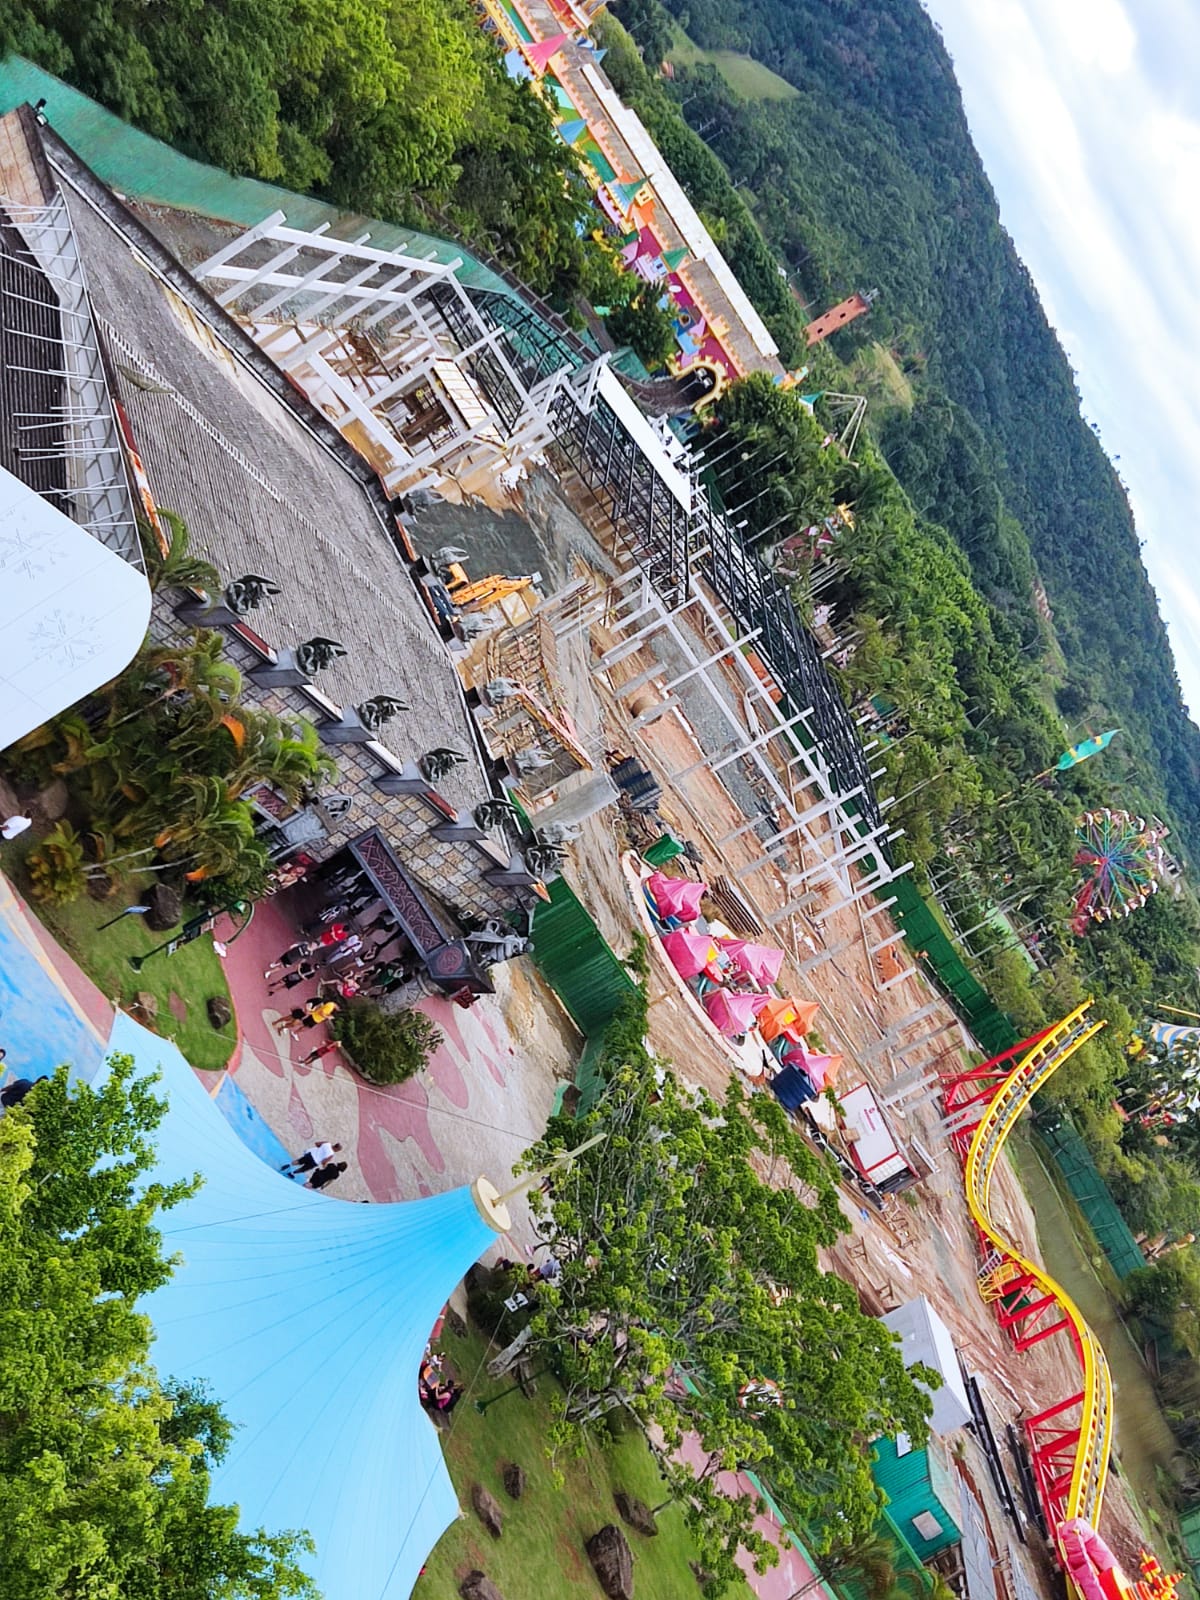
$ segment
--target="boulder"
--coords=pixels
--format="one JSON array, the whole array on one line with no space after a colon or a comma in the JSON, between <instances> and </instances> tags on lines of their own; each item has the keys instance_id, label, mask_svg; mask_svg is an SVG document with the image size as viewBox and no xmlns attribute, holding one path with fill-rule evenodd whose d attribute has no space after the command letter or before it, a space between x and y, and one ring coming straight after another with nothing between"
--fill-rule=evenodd
<instances>
[{"instance_id":1,"label":"boulder","mask_svg":"<svg viewBox=\"0 0 1200 1600\"><path fill-rule=\"evenodd\" d=\"M158 1012L158 1000L155 994L149 991L138 991L135 995L133 1009L137 1010L145 1021L152 1023L156 1020Z\"/></svg>"},{"instance_id":2,"label":"boulder","mask_svg":"<svg viewBox=\"0 0 1200 1600\"><path fill-rule=\"evenodd\" d=\"M149 908L144 920L147 927L155 932L167 932L175 928L181 921L183 908L182 896L178 890L166 884L159 883L150 888L143 901Z\"/></svg>"},{"instance_id":3,"label":"boulder","mask_svg":"<svg viewBox=\"0 0 1200 1600\"><path fill-rule=\"evenodd\" d=\"M563 1094L561 1105L561 1114L572 1118L576 1116L582 1097L582 1089L574 1083L568 1085Z\"/></svg>"},{"instance_id":4,"label":"boulder","mask_svg":"<svg viewBox=\"0 0 1200 1600\"><path fill-rule=\"evenodd\" d=\"M494 1583L481 1571L475 1569L468 1573L459 1586L459 1593L463 1600L503 1600L503 1597Z\"/></svg>"},{"instance_id":5,"label":"boulder","mask_svg":"<svg viewBox=\"0 0 1200 1600\"><path fill-rule=\"evenodd\" d=\"M633 1556L629 1545L622 1531L615 1525L610 1524L603 1527L586 1542L585 1548L603 1592L611 1600L633 1600L634 1589Z\"/></svg>"},{"instance_id":6,"label":"boulder","mask_svg":"<svg viewBox=\"0 0 1200 1600\"><path fill-rule=\"evenodd\" d=\"M69 793L65 780L56 777L37 793L29 809L34 813L34 820L41 820L47 822L57 822L65 816L69 802Z\"/></svg>"},{"instance_id":7,"label":"boulder","mask_svg":"<svg viewBox=\"0 0 1200 1600\"><path fill-rule=\"evenodd\" d=\"M455 1308L449 1307L446 1314L446 1326L453 1335L460 1339L466 1338L468 1331L468 1326L466 1321Z\"/></svg>"},{"instance_id":8,"label":"boulder","mask_svg":"<svg viewBox=\"0 0 1200 1600\"><path fill-rule=\"evenodd\" d=\"M206 1003L206 1012L211 1026L215 1029L219 1030L227 1026L232 1019L232 1012L229 1002L223 997L215 996L209 998Z\"/></svg>"},{"instance_id":9,"label":"boulder","mask_svg":"<svg viewBox=\"0 0 1200 1600\"><path fill-rule=\"evenodd\" d=\"M649 1538L657 1535L656 1519L653 1511L637 1497L619 1489L614 1495L614 1501L624 1522Z\"/></svg>"},{"instance_id":10,"label":"boulder","mask_svg":"<svg viewBox=\"0 0 1200 1600\"><path fill-rule=\"evenodd\" d=\"M503 1514L500 1506L493 1496L479 1484L474 1484L471 1493L472 1505L481 1522L494 1539L500 1539L503 1531Z\"/></svg>"},{"instance_id":11,"label":"boulder","mask_svg":"<svg viewBox=\"0 0 1200 1600\"><path fill-rule=\"evenodd\" d=\"M502 1475L505 1491L514 1500L519 1500L523 1495L526 1484L526 1476L521 1466L513 1461L503 1464Z\"/></svg>"}]
</instances>

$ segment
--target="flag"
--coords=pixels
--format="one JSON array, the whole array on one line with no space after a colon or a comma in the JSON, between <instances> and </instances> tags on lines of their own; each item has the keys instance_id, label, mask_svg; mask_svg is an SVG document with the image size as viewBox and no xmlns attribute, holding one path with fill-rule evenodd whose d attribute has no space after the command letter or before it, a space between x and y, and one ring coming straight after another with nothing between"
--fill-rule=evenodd
<instances>
[{"instance_id":1,"label":"flag","mask_svg":"<svg viewBox=\"0 0 1200 1600\"><path fill-rule=\"evenodd\" d=\"M1120 730L1114 730L1089 738L1071 747L1062 754L1056 764L1056 771L1066 771L1106 749Z\"/></svg>"}]
</instances>

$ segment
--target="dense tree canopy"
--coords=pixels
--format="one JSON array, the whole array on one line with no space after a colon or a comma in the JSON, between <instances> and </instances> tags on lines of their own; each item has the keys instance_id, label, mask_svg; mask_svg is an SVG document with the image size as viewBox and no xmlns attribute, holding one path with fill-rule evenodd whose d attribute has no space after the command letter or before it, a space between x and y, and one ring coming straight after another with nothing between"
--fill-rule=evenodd
<instances>
[{"instance_id":1,"label":"dense tree canopy","mask_svg":"<svg viewBox=\"0 0 1200 1600\"><path fill-rule=\"evenodd\" d=\"M0 0L0 53L14 48L52 70L145 130L234 173L253 175L388 218L419 222L446 215L456 230L507 259L533 287L568 304L589 278L595 246L578 228L589 211L572 151L554 135L550 112L526 85L510 81L495 45L484 36L466 0L235 0L217 7L194 0L110 0L102 5L71 6L56 0Z\"/></svg>"},{"instance_id":2,"label":"dense tree canopy","mask_svg":"<svg viewBox=\"0 0 1200 1600\"><path fill-rule=\"evenodd\" d=\"M67 1595L99 1600L270 1600L313 1594L296 1561L304 1543L293 1535L240 1534L235 1509L208 1504L208 1470L230 1442L229 1426L203 1391L182 1381L162 1386L148 1363L149 1325L137 1302L169 1275L154 1217L187 1194L185 1180L169 1188L144 1182L153 1133L163 1109L126 1057L115 1057L102 1089L70 1084L64 1067L0 1120L0 1454L1 1586L7 1600L42 1600Z\"/></svg>"},{"instance_id":3,"label":"dense tree canopy","mask_svg":"<svg viewBox=\"0 0 1200 1600\"><path fill-rule=\"evenodd\" d=\"M772 1553L751 1531L752 1504L733 1507L710 1491L714 1473L742 1466L760 1474L780 1503L803 1523L867 1530L878 1513L878 1496L870 1474L870 1438L899 1429L923 1439L929 1405L884 1325L861 1312L852 1286L819 1268L817 1252L844 1228L833 1178L769 1096L747 1097L732 1083L722 1105L683 1086L670 1069L651 1060L641 1042L645 1001L631 1006L606 1044L606 1089L589 1116L577 1121L557 1117L528 1159L534 1166L579 1147L579 1158L553 1176L540 1227L562 1269L555 1283L539 1291L531 1346L553 1364L566 1390L554 1444L562 1448L617 1407L663 1436L663 1467L710 1560L731 1559L740 1542L766 1562ZM696 1472L675 1454L685 1434L697 1440L708 1464Z\"/></svg>"}]
</instances>

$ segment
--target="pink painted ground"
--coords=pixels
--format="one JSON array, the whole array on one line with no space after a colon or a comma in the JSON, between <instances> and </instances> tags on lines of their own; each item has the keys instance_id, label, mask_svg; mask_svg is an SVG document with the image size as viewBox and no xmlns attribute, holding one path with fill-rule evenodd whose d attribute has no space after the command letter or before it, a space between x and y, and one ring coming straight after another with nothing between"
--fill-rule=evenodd
<instances>
[{"instance_id":1,"label":"pink painted ground","mask_svg":"<svg viewBox=\"0 0 1200 1600\"><path fill-rule=\"evenodd\" d=\"M249 928L227 947L226 970L240 1028L240 1045L230 1069L242 1091L285 1143L298 1150L315 1136L333 1138L345 1145L350 1168L335 1190L340 1198L392 1201L441 1191L485 1172L497 1181L508 1179L513 1161L540 1133L553 1102L558 1075L569 1079L577 1045L565 1039L550 1007L517 967L497 968L498 996L482 998L467 1012L437 997L419 1002L442 1031L443 1042L423 1074L403 1085L381 1088L363 1082L335 1051L309 1067L302 1058L329 1036L323 1027L294 1038L276 1031L273 1022L316 992L315 982L269 996L264 971L298 937L301 906L291 892L259 903ZM524 1218L514 1230L520 1244L531 1241Z\"/></svg>"}]
</instances>

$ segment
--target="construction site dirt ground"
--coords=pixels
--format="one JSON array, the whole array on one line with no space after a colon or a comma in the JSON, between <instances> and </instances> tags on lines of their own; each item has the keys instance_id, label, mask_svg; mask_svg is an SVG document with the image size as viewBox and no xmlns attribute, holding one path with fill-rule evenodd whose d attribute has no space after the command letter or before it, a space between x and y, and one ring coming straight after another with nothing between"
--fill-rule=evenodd
<instances>
[{"instance_id":1,"label":"construction site dirt ground","mask_svg":"<svg viewBox=\"0 0 1200 1600\"><path fill-rule=\"evenodd\" d=\"M597 660L623 635L602 627L559 644L557 695L588 747L636 754L651 768L664 793L658 810L664 823L699 851L701 876L733 885L767 939L786 951L780 987L821 1004L816 1031L824 1048L846 1055L841 1084L864 1080L884 1093L899 1069L885 1044L917 1011L924 1014L902 1038L918 1042L904 1055L903 1067L948 1073L967 1063L970 1043L949 1005L932 990L900 944L869 953L895 930L885 911L871 917L872 898L816 919L799 912L771 925L792 894L778 866L761 864L763 840L744 824L765 810L736 762L719 773L711 770L718 753L712 726L698 729L679 706L637 730L622 685L672 676L650 640L602 673ZM996 1434L1078 1391L1075 1352L1064 1332L1019 1353L978 1294L975 1232L966 1206L959 1164L941 1125L939 1106L926 1100L887 1113L900 1142L925 1152L933 1170L880 1217L847 1189L842 1195L848 1231L824 1264L856 1284L866 1308L878 1313L924 1293L947 1323L969 1369L978 1375ZM539 570L547 591L583 575L600 591L618 569L621 555L596 537L542 474L526 487L524 513L495 514L481 507L439 507L431 520L444 541L468 550L473 572ZM634 839L624 818L612 807L587 820L570 852L567 876L612 947L624 954L643 923L620 857ZM650 1043L686 1079L720 1095L734 1070L728 1049L669 983L651 978ZM998 1173L998 1214L1010 1238L1035 1260L1040 1259L1032 1211L1012 1166L1003 1162ZM1119 1480L1110 1477L1101 1526L1120 1555L1133 1568L1144 1536ZM1050 1564L1038 1554L1035 1532L1028 1552L1016 1543L988 1483L985 1495L995 1542L1044 1593L1051 1582ZM811 867L830 843L819 831L800 849L789 846L787 871ZM730 705L741 704L737 677L723 668ZM818 887L828 907L836 897L833 876ZM982 1491L987 1472L980 1458L970 1468ZM800 965L834 951L806 976Z\"/></svg>"}]
</instances>

